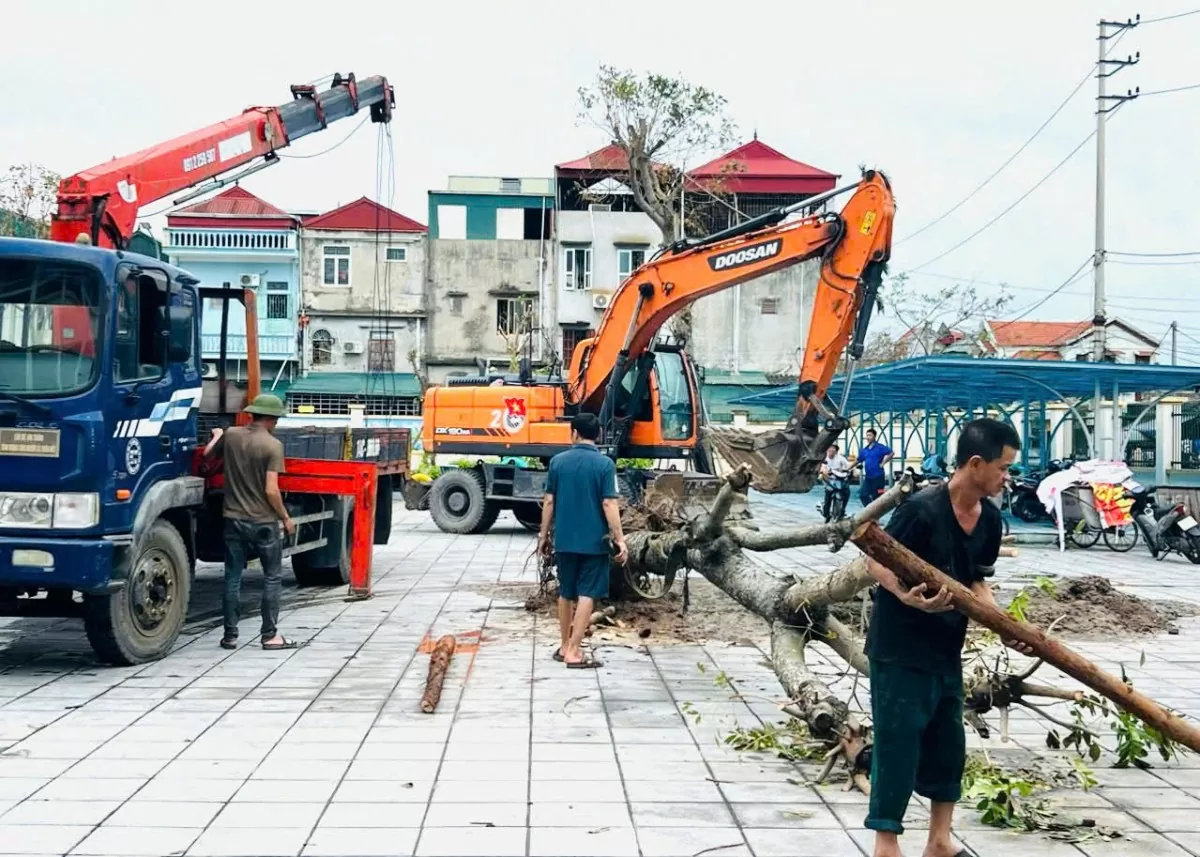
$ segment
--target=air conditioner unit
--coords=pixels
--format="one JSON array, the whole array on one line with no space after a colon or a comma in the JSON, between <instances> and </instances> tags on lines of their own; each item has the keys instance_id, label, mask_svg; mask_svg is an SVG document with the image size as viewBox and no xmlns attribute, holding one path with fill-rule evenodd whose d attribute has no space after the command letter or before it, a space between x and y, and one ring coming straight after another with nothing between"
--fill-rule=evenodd
<instances>
[{"instance_id":1,"label":"air conditioner unit","mask_svg":"<svg viewBox=\"0 0 1200 857\"><path fill-rule=\"evenodd\" d=\"M240 283L242 287L258 287L260 284L260 274L243 274L240 278Z\"/></svg>"},{"instance_id":2,"label":"air conditioner unit","mask_svg":"<svg viewBox=\"0 0 1200 857\"><path fill-rule=\"evenodd\" d=\"M219 376L217 364L213 363L203 363L203 379L215 379Z\"/></svg>"},{"instance_id":3,"label":"air conditioner unit","mask_svg":"<svg viewBox=\"0 0 1200 857\"><path fill-rule=\"evenodd\" d=\"M343 341L343 352L349 354L361 354L363 351L363 346L362 342L356 341Z\"/></svg>"},{"instance_id":4,"label":"air conditioner unit","mask_svg":"<svg viewBox=\"0 0 1200 857\"><path fill-rule=\"evenodd\" d=\"M604 212L611 212L612 208L611 204L590 203L588 207L589 211Z\"/></svg>"},{"instance_id":5,"label":"air conditioner unit","mask_svg":"<svg viewBox=\"0 0 1200 857\"><path fill-rule=\"evenodd\" d=\"M594 309L604 309L608 308L612 298L611 294L601 293L594 293L592 296L592 305Z\"/></svg>"}]
</instances>

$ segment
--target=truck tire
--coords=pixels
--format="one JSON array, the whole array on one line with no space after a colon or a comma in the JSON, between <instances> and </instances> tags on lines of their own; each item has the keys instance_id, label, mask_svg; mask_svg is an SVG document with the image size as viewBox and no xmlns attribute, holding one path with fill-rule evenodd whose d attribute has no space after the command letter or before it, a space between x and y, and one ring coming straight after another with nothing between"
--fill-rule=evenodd
<instances>
[{"instance_id":1,"label":"truck tire","mask_svg":"<svg viewBox=\"0 0 1200 857\"><path fill-rule=\"evenodd\" d=\"M500 509L493 503L487 503L482 476L474 470L457 469L446 471L435 480L429 495L429 508L434 523L444 532L455 534L473 534L485 532L495 521Z\"/></svg>"},{"instance_id":2,"label":"truck tire","mask_svg":"<svg viewBox=\"0 0 1200 857\"><path fill-rule=\"evenodd\" d=\"M334 587L350 584L350 557L349 546L352 540L354 517L354 512L352 508L345 517L338 564L334 566L326 564L318 565L313 562L315 554L308 552L296 553L291 556L293 575L299 587ZM330 557L321 559L323 563L328 563Z\"/></svg>"},{"instance_id":3,"label":"truck tire","mask_svg":"<svg viewBox=\"0 0 1200 857\"><path fill-rule=\"evenodd\" d=\"M540 531L542 509L540 505L535 503L520 503L513 506L512 510L515 518L525 529L535 533Z\"/></svg>"},{"instance_id":4,"label":"truck tire","mask_svg":"<svg viewBox=\"0 0 1200 857\"><path fill-rule=\"evenodd\" d=\"M389 543L393 520L394 484L393 477L389 475L378 476L377 484L375 522L374 523L374 545L385 545Z\"/></svg>"},{"instance_id":5,"label":"truck tire","mask_svg":"<svg viewBox=\"0 0 1200 857\"><path fill-rule=\"evenodd\" d=\"M129 578L120 590L106 595L85 595L84 600L84 622L88 639L97 656L106 663L119 666L135 665L160 659L170 652L186 620L192 576L192 570L184 540L178 530L166 520L158 519L151 525L131 562Z\"/></svg>"}]
</instances>

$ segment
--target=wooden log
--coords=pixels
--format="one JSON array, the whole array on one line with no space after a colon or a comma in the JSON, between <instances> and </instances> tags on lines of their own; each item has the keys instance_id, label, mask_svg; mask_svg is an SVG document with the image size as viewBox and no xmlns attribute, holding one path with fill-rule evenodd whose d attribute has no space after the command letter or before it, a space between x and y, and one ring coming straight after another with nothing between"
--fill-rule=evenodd
<instances>
[{"instance_id":1,"label":"wooden log","mask_svg":"<svg viewBox=\"0 0 1200 857\"><path fill-rule=\"evenodd\" d=\"M1029 646L1038 657L1099 693L1172 739L1200 753L1200 729L1168 711L1118 678L1109 674L1033 625L1016 620L998 607L980 600L966 587L946 575L894 540L876 522L867 522L856 530L850 539L866 554L893 572L902 583L910 588L922 584L926 585L926 596L930 597L944 587L950 592L954 608L1007 640L1016 640Z\"/></svg>"},{"instance_id":2,"label":"wooden log","mask_svg":"<svg viewBox=\"0 0 1200 857\"><path fill-rule=\"evenodd\" d=\"M1019 552L1018 548L1005 545L1001 545L998 555L1002 557L1007 557L1014 558L1019 556Z\"/></svg>"},{"instance_id":3,"label":"wooden log","mask_svg":"<svg viewBox=\"0 0 1200 857\"><path fill-rule=\"evenodd\" d=\"M420 703L422 712L428 714L434 712L439 701L446 672L456 647L456 638L452 635L445 635L439 639L431 653L425 690Z\"/></svg>"}]
</instances>

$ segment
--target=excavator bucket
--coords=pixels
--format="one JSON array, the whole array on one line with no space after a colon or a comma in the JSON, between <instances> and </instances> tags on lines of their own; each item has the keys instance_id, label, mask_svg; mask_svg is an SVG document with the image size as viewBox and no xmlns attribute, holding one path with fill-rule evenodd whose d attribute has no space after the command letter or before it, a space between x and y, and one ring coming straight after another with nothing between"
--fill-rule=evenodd
<instances>
[{"instance_id":1,"label":"excavator bucket","mask_svg":"<svg viewBox=\"0 0 1200 857\"><path fill-rule=\"evenodd\" d=\"M689 521L704 517L709 513L722 484L722 479L716 476L693 472L668 472L658 474L646 488L643 497L643 502L647 508L668 519L681 515ZM725 520L744 520L751 518L745 496L738 494Z\"/></svg>"},{"instance_id":2,"label":"excavator bucket","mask_svg":"<svg viewBox=\"0 0 1200 857\"><path fill-rule=\"evenodd\" d=\"M752 487L764 493L805 493L812 489L819 474L820 458L807 454L817 444L817 437L801 429L755 433L742 429L709 427L705 433L705 439L717 458L731 469L747 464L752 476Z\"/></svg>"}]
</instances>

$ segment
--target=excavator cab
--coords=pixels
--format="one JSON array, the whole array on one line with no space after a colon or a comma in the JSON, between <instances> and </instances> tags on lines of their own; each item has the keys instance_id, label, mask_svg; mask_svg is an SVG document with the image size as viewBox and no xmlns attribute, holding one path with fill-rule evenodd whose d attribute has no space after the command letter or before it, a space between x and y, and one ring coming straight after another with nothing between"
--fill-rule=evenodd
<instances>
[{"instance_id":1,"label":"excavator cab","mask_svg":"<svg viewBox=\"0 0 1200 857\"><path fill-rule=\"evenodd\" d=\"M623 457L666 459L689 458L699 430L698 418L702 411L697 373L690 359L680 346L662 343L657 345L625 374L617 388L614 412L618 422L628 421L627 435L619 427L614 438L619 444Z\"/></svg>"}]
</instances>

